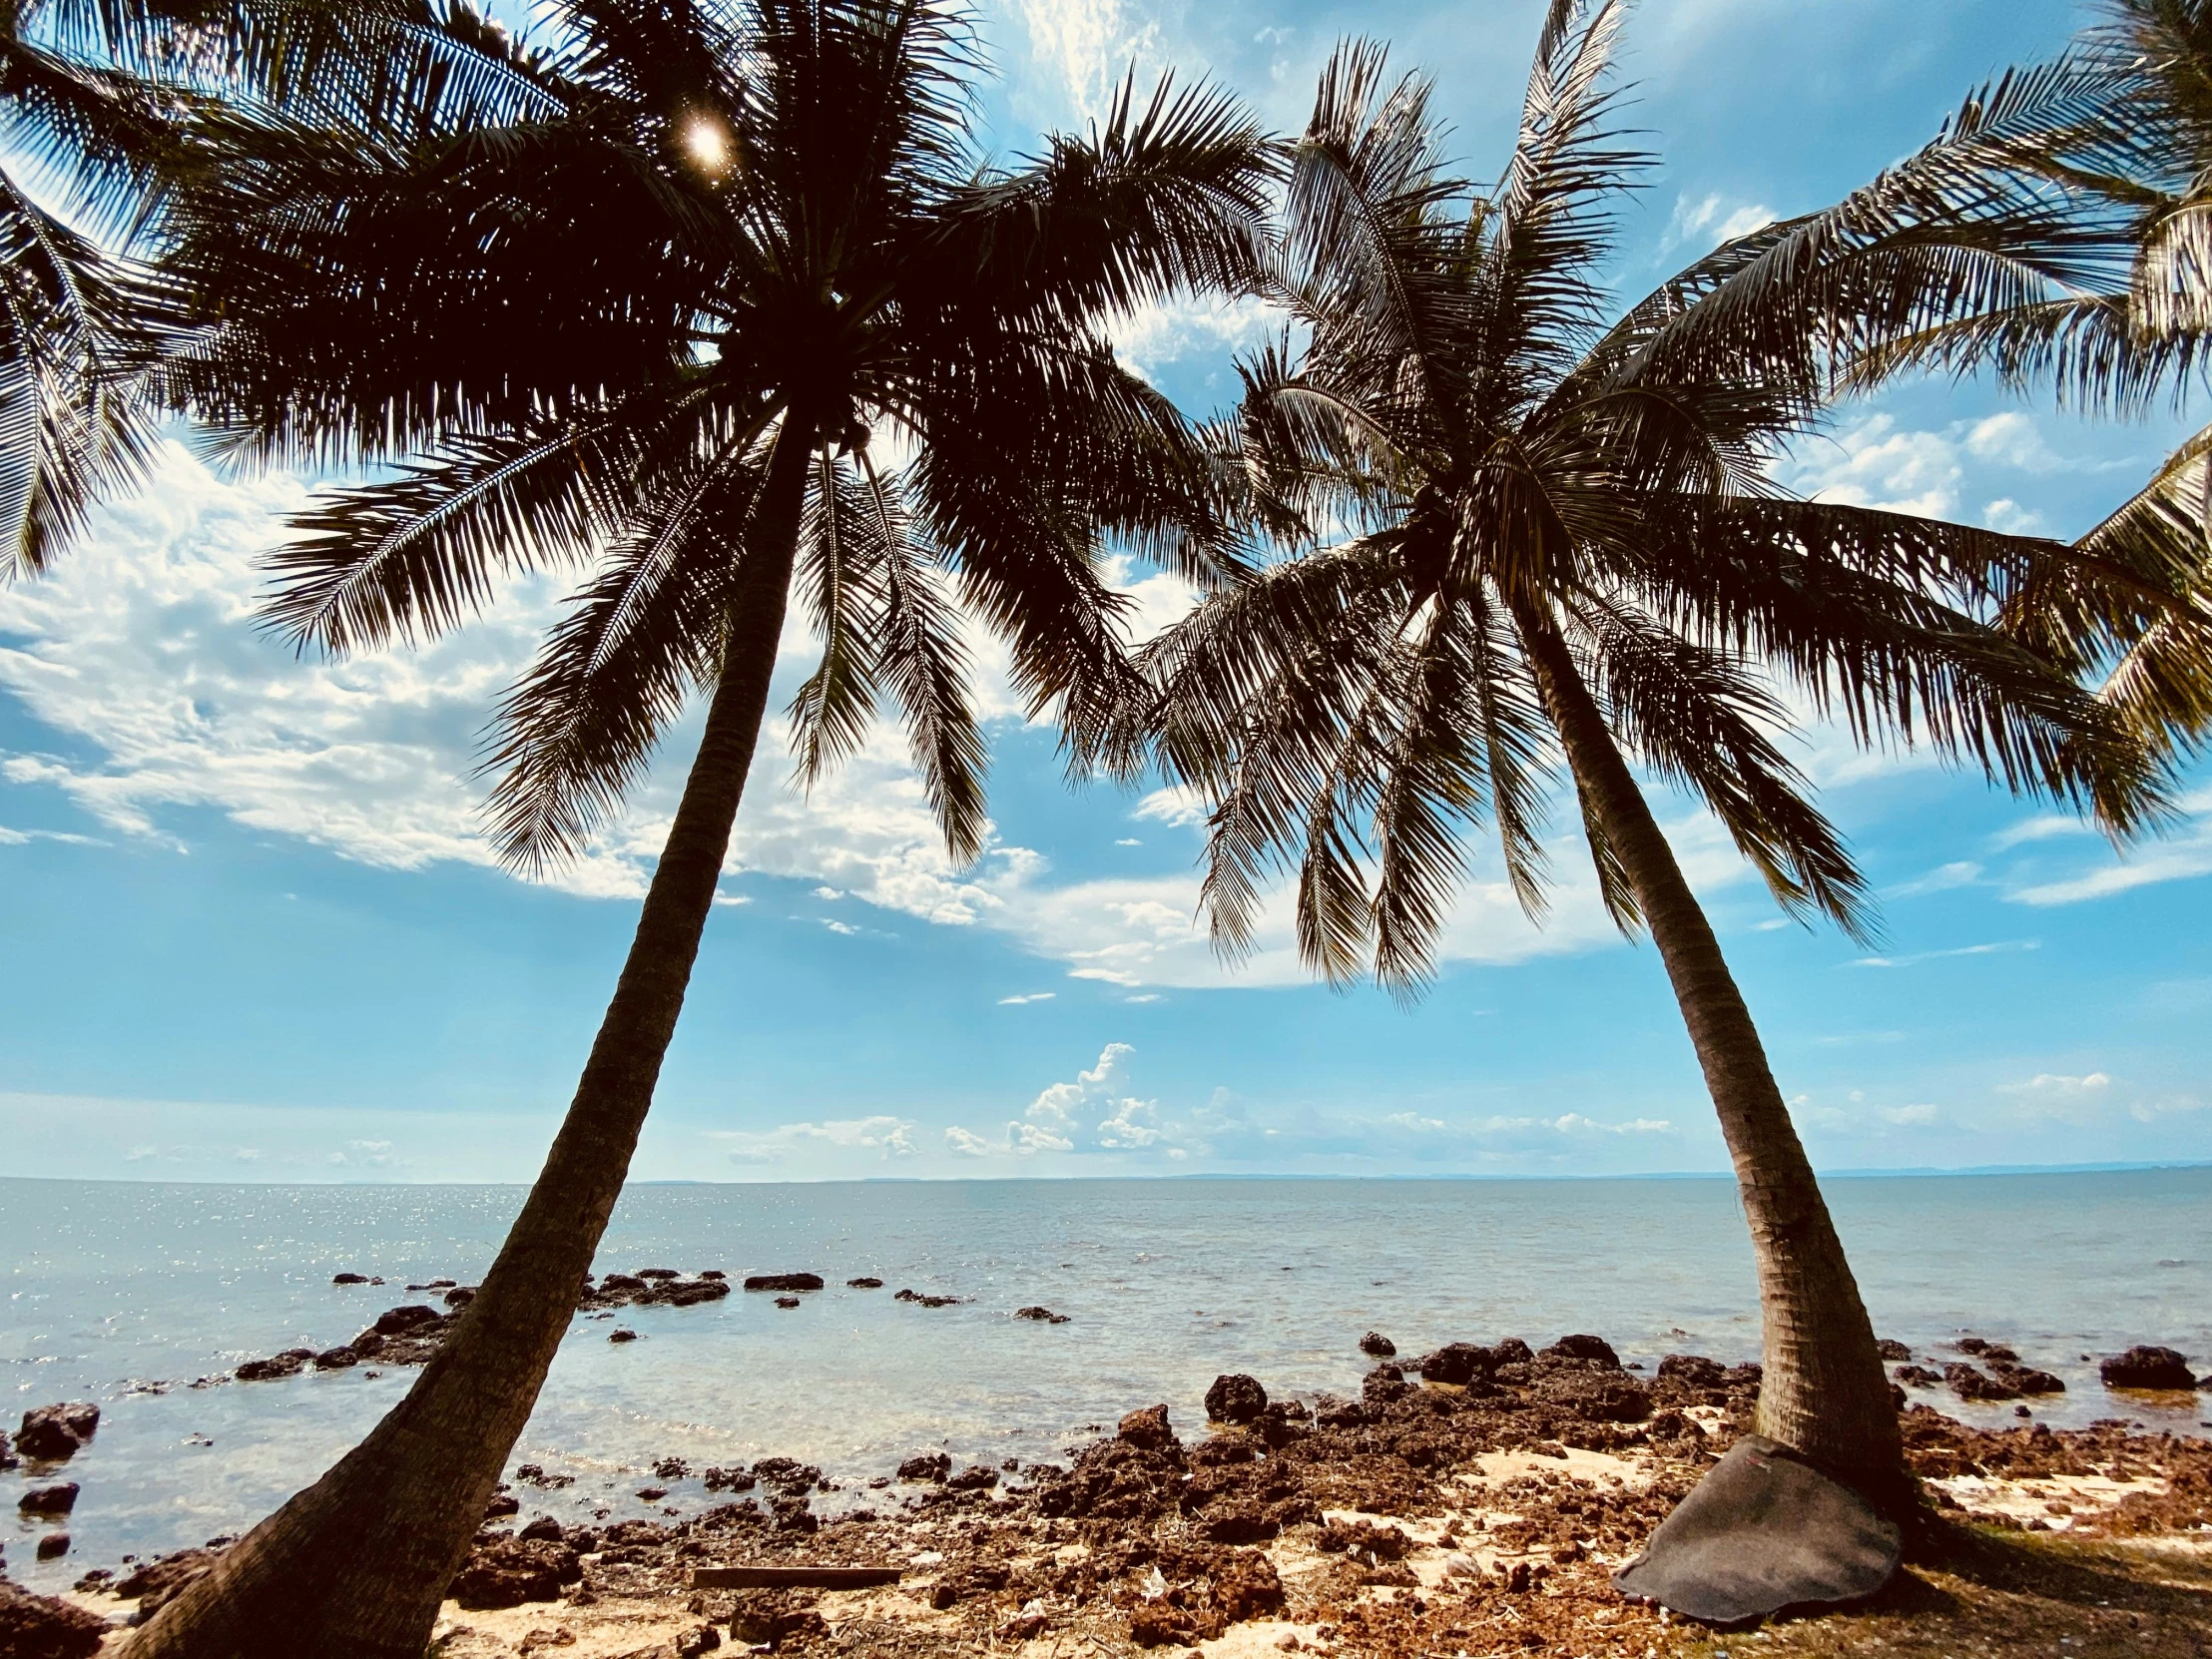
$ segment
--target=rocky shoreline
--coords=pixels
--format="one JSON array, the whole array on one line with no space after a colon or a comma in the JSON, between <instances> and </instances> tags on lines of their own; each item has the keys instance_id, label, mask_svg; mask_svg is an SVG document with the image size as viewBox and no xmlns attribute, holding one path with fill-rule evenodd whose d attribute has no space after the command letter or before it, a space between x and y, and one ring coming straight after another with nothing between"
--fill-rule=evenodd
<instances>
[{"instance_id":1,"label":"rocky shoreline","mask_svg":"<svg viewBox=\"0 0 2212 1659\"><path fill-rule=\"evenodd\" d=\"M817 1501L837 1484L792 1457L697 1470L666 1457L637 1495L665 1505L665 1519L580 1524L551 1511L567 1477L528 1463L514 1468L452 1590L440 1655L506 1654L559 1645L586 1654L691 1655L735 1643L799 1652L941 1653L1023 1647L1065 1655L1069 1639L1106 1650L1303 1651L1387 1658L1538 1650L1644 1652L1669 1627L1656 1610L1625 1602L1608 1578L1751 1419L1760 1369L1676 1354L1643 1376L1599 1337L1572 1334L1550 1345L1454 1343L1401 1363L1387 1339L1372 1332L1360 1345L1376 1364L1356 1396L1275 1397L1258 1378L1223 1376L1206 1394L1207 1424L1175 1422L1165 1404L1131 1410L1112 1433L1069 1448L1060 1461L957 1467L944 1452L921 1452L824 1513ZM1899 1390L1903 1425L1933 1516L2012 1533L2212 1545L2212 1442L2136 1431L2116 1417L2082 1429L1971 1427ZM52 1616L72 1625L35 1653L91 1653L121 1620L142 1618L216 1557L213 1546L86 1573ZM2032 1398L2045 1376L2004 1349L1968 1338L1911 1382L1981 1400L1992 1386ZM859 1587L700 1588L701 1568L814 1569L829 1564L896 1569L896 1583ZM728 1281L663 1272L605 1279L587 1296L641 1300ZM2106 1369L2110 1376L2196 1380L2173 1351L2133 1350ZM1 1639L37 1598L0 1588ZM431 1341L412 1327L385 1335L395 1344ZM38 1435L68 1431L42 1416Z\"/></svg>"}]
</instances>

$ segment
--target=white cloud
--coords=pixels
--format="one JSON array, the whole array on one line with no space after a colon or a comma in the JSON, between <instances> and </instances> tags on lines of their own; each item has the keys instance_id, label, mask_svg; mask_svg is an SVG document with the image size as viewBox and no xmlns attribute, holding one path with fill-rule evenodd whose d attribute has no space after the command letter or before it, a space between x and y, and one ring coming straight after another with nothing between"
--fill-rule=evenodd
<instances>
[{"instance_id":1,"label":"white cloud","mask_svg":"<svg viewBox=\"0 0 2212 1659\"><path fill-rule=\"evenodd\" d=\"M2022 1083L2000 1085L2000 1092L2070 1097L2100 1093L2110 1087L2111 1078L2100 1070L2081 1075L2039 1073Z\"/></svg>"},{"instance_id":2,"label":"white cloud","mask_svg":"<svg viewBox=\"0 0 2212 1659\"><path fill-rule=\"evenodd\" d=\"M2039 946L2039 940L2025 939L1990 942L1899 955L1870 955L1855 959L1850 965L1865 968L1887 969L1908 967L1935 960L2036 950Z\"/></svg>"},{"instance_id":3,"label":"white cloud","mask_svg":"<svg viewBox=\"0 0 2212 1659\"><path fill-rule=\"evenodd\" d=\"M1982 874L1981 865L1971 861L1954 861L1936 867L1918 877L1882 889L1881 896L1888 900L1950 890L1975 884Z\"/></svg>"},{"instance_id":4,"label":"white cloud","mask_svg":"<svg viewBox=\"0 0 2212 1659\"><path fill-rule=\"evenodd\" d=\"M1686 196L1677 200L1659 251L1663 254L1687 246L1702 253L1755 231L1773 222L1778 216L1763 204L1732 204L1717 193L1694 201Z\"/></svg>"},{"instance_id":5,"label":"white cloud","mask_svg":"<svg viewBox=\"0 0 2212 1659\"><path fill-rule=\"evenodd\" d=\"M1222 357L1253 347L1281 331L1286 315L1255 296L1232 299L1179 295L1167 300L1150 299L1112 324L1111 337L1118 357L1144 378L1156 381L1165 367L1193 354Z\"/></svg>"},{"instance_id":6,"label":"white cloud","mask_svg":"<svg viewBox=\"0 0 2212 1659\"><path fill-rule=\"evenodd\" d=\"M1161 28L1157 19L1142 16L1143 8L1125 6L1121 0L1019 0L1019 8L1029 35L1034 59L1058 72L1070 102L1084 117L1095 118L1103 112L1111 91L1132 60L1153 60L1161 56Z\"/></svg>"},{"instance_id":7,"label":"white cloud","mask_svg":"<svg viewBox=\"0 0 2212 1659\"><path fill-rule=\"evenodd\" d=\"M2014 535L2048 533L2049 526L2006 494L1982 495L1995 476L2007 470L2036 475L2064 469L2068 463L2049 448L2032 417L2014 410L1977 420L1953 422L1939 429L1905 429L1889 413L1871 413L1828 438L1810 443L1778 471L1783 483L1813 498L1978 524Z\"/></svg>"},{"instance_id":8,"label":"white cloud","mask_svg":"<svg viewBox=\"0 0 2212 1659\"><path fill-rule=\"evenodd\" d=\"M730 1162L755 1165L782 1164L801 1159L818 1162L822 1153L864 1153L874 1162L913 1157L919 1151L911 1135L916 1125L910 1120L887 1115L875 1115L862 1118L786 1124L765 1132L724 1130L706 1132L709 1139L724 1145ZM834 1159L839 1166L852 1160Z\"/></svg>"},{"instance_id":9,"label":"white cloud","mask_svg":"<svg viewBox=\"0 0 2212 1659\"><path fill-rule=\"evenodd\" d=\"M998 1006L1019 1006L1054 1000L1056 992L1046 991L1011 995L998 999Z\"/></svg>"},{"instance_id":10,"label":"white cloud","mask_svg":"<svg viewBox=\"0 0 2212 1659\"><path fill-rule=\"evenodd\" d=\"M1178 828L1203 828L1209 816L1209 809L1203 797L1190 789L1178 786L1156 790L1143 797L1132 812L1137 819L1161 823Z\"/></svg>"}]
</instances>

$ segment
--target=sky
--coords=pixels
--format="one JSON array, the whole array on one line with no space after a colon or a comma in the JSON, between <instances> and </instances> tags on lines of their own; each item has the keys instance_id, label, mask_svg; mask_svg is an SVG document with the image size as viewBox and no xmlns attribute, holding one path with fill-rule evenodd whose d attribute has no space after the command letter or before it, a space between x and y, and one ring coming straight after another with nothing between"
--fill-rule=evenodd
<instances>
[{"instance_id":1,"label":"sky","mask_svg":"<svg viewBox=\"0 0 2212 1659\"><path fill-rule=\"evenodd\" d=\"M555 584L518 582L475 624L430 647L331 663L296 658L255 627L258 562L311 491L305 480L215 471L176 432L143 495L107 509L53 577L0 589L0 1160L8 1174L182 1180L527 1180L537 1169L610 991L698 725L680 730L623 817L578 863L535 885L500 870L478 830L484 722L563 597ZM1552 827L1561 890L1541 932L1520 917L1485 846L1448 926L1437 984L1415 1005L1310 982L1277 903L1249 961L1217 962L1195 917L1200 830L1178 797L1067 785L1049 730L1026 726L989 649L979 657L994 761L989 846L968 869L946 861L895 733L880 729L844 772L802 797L777 730L763 747L634 1177L709 1181L1237 1173L1572 1175L1721 1171L1727 1160L1655 951L1611 930L1564 815ZM1791 740L1882 894L1885 939L1872 948L1785 920L1707 818L1662 798L1661 817L1736 968L1815 1162L1827 1171L2212 1159L2212 771L2195 771L2174 832L2120 852L2086 826L1910 754L1866 755L1818 728ZM1974 82L2057 48L2085 15L2056 0L1644 0L1625 35L1635 119L1665 163L1625 211L1617 283L1627 299L1728 235L1828 202L1927 139ZM1009 158L1096 114L1126 66L1219 79L1282 130L1302 123L1321 61L1349 31L1387 38L1398 66L1428 70L1470 178L1493 173L1509 139L1540 0L1295 4L994 0L978 20L996 74L981 102L992 145ZM2070 537L2128 495L2183 430L2175 418L2099 426L1980 385L1937 384L1848 406L1782 470L1800 491ZM1194 412L1226 398L1232 353L1265 325L1247 310L1182 303L1124 319L1122 354ZM1135 567L1122 573L1150 624L1186 602L1172 579ZM779 663L778 709L812 663L796 626Z\"/></svg>"}]
</instances>

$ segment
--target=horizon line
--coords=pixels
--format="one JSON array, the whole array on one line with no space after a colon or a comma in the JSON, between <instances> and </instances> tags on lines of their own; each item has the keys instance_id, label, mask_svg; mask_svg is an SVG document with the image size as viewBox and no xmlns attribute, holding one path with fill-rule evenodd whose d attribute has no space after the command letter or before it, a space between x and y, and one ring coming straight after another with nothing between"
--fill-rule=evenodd
<instances>
[{"instance_id":1,"label":"horizon line","mask_svg":"<svg viewBox=\"0 0 2212 1659\"><path fill-rule=\"evenodd\" d=\"M1733 1181L1733 1172L1693 1170L1615 1173L1472 1172L1388 1173L1208 1171L1098 1174L992 1174L925 1176L829 1176L747 1180L660 1178L628 1181L624 1187L751 1187L848 1185L1101 1184L1111 1182L1185 1183L1210 1181L1386 1183L1433 1182L1473 1183ZM1981 1178L2181 1171L2212 1168L2212 1159L2171 1159L2064 1163L1946 1166L1854 1167L1814 1172L1822 1180ZM278 1188L448 1187L528 1190L532 1181L426 1178L417 1180L165 1178L152 1176L63 1176L6 1174L0 1183Z\"/></svg>"}]
</instances>

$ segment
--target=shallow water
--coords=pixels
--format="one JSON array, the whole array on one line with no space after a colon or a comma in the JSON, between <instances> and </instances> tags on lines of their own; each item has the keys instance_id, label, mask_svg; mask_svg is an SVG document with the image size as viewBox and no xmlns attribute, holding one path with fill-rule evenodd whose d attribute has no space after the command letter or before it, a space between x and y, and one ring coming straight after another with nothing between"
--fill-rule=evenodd
<instances>
[{"instance_id":1,"label":"shallow water","mask_svg":"<svg viewBox=\"0 0 2212 1659\"><path fill-rule=\"evenodd\" d=\"M573 1488L526 1499L563 1516L653 1513L633 1495L650 1461L674 1453L697 1467L780 1453L815 1461L853 1487L918 1449L944 1446L957 1461L1053 1458L1084 1427L1161 1398L1188 1424L1217 1373L1251 1372L1274 1392L1355 1391L1366 1363L1353 1345L1373 1327L1412 1354L1442 1342L1594 1331L1646 1366L1670 1351L1757 1358L1756 1288L1734 1185L1720 1180L1604 1181L1114 1181L636 1187L624 1195L598 1270L818 1271L834 1286L790 1312L747 1293L695 1309L626 1309L612 1321L578 1320L514 1456L577 1476ZM14 1518L24 1472L0 1476L0 1532L12 1576L51 1588L88 1568L242 1529L330 1462L401 1394L413 1373L355 1371L194 1389L182 1384L283 1348L341 1343L420 1281L479 1277L523 1194L520 1188L164 1185L0 1180L1 1412L74 1397L103 1403L100 1434L67 1468L83 1487L65 1561L33 1563L34 1526ZM2139 1172L1832 1180L1828 1192L1879 1331L1929 1355L1967 1330L2006 1343L2067 1382L2069 1392L2034 1409L2058 1425L2114 1414L2191 1432L2212 1407L2107 1395L2084 1357L2158 1341L2212 1368L2212 1168ZM899 1286L971 1299L936 1311L891 1301ZM1057 1327L1010 1319L1012 1309L1038 1302L1071 1318ZM1937 1399L1968 1420L2010 1420L2010 1406L1967 1407ZM386 1287L332 1287L339 1270L385 1276ZM689 1510L707 1499L689 1479L665 1501ZM887 1280L881 1292L841 1288L860 1274ZM617 1326L644 1340L610 1346Z\"/></svg>"}]
</instances>

